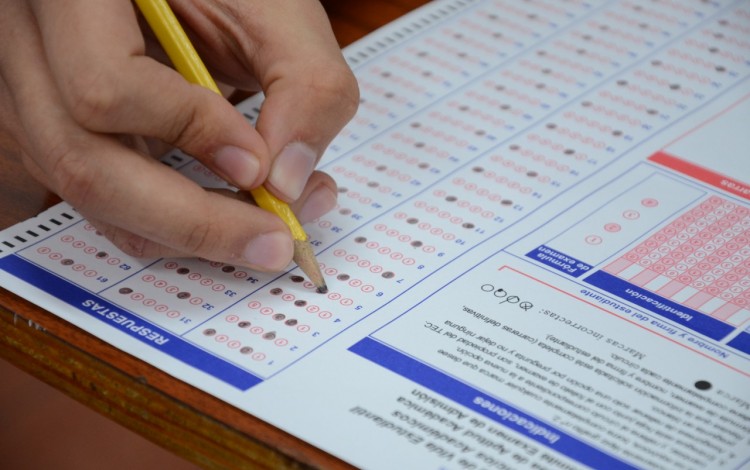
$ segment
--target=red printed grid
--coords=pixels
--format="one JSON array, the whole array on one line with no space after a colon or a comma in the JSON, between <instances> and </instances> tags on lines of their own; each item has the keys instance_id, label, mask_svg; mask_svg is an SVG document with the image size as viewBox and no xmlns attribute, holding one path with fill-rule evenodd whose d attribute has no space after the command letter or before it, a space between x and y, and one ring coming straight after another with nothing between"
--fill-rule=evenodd
<instances>
[{"instance_id":1,"label":"red printed grid","mask_svg":"<svg viewBox=\"0 0 750 470\"><path fill-rule=\"evenodd\" d=\"M685 213L607 266L605 270L636 285L650 290L664 297L733 325L739 325L750 319L750 209L739 205L715 195Z\"/></svg>"}]
</instances>

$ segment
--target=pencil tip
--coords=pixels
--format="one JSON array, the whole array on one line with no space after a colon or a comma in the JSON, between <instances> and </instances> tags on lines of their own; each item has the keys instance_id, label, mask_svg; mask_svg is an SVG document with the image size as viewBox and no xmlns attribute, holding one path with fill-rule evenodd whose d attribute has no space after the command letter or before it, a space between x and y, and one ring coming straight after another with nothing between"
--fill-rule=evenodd
<instances>
[{"instance_id":1,"label":"pencil tip","mask_svg":"<svg viewBox=\"0 0 750 470\"><path fill-rule=\"evenodd\" d=\"M328 288L320 268L320 266L315 257L312 247L308 241L295 240L295 249L294 260L315 286L318 293L324 294L328 292Z\"/></svg>"}]
</instances>

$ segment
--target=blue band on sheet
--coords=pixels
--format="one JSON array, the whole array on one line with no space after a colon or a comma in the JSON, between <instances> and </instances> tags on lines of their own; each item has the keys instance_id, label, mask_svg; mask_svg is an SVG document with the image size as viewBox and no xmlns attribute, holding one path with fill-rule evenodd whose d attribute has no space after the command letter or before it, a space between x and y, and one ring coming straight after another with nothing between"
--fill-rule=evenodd
<instances>
[{"instance_id":1,"label":"blue band on sheet","mask_svg":"<svg viewBox=\"0 0 750 470\"><path fill-rule=\"evenodd\" d=\"M13 254L0 259L0 268L20 279L46 292L50 295L134 338L155 349L241 390L246 390L263 381L256 376L199 348L140 317L105 300L98 296L75 285L64 279Z\"/></svg>"},{"instance_id":2,"label":"blue band on sheet","mask_svg":"<svg viewBox=\"0 0 750 470\"><path fill-rule=\"evenodd\" d=\"M527 257L537 261L556 270L575 277L579 277L592 269L592 266L547 246L542 245L526 254Z\"/></svg>"},{"instance_id":3,"label":"blue band on sheet","mask_svg":"<svg viewBox=\"0 0 750 470\"><path fill-rule=\"evenodd\" d=\"M744 331L741 332L734 338L727 343L727 346L745 353L750 354L750 333Z\"/></svg>"},{"instance_id":4,"label":"blue band on sheet","mask_svg":"<svg viewBox=\"0 0 750 470\"><path fill-rule=\"evenodd\" d=\"M588 283L639 306L650 312L661 316L689 328L693 331L704 335L715 340L720 340L735 329L731 326L714 319L707 315L683 306L621 279L603 271L597 271L583 280Z\"/></svg>"},{"instance_id":5,"label":"blue band on sheet","mask_svg":"<svg viewBox=\"0 0 750 470\"><path fill-rule=\"evenodd\" d=\"M348 349L354 353L384 367L488 418L524 435L581 463L596 468L619 469L631 469L636 468L539 420L491 396L370 338L365 338Z\"/></svg>"}]
</instances>

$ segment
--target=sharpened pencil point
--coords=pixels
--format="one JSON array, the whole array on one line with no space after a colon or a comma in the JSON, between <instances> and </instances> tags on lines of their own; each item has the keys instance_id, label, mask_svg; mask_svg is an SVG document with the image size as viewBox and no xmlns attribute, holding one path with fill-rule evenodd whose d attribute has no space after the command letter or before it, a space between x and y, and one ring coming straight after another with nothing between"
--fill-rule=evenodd
<instances>
[{"instance_id":1,"label":"sharpened pencil point","mask_svg":"<svg viewBox=\"0 0 750 470\"><path fill-rule=\"evenodd\" d=\"M308 240L294 240L294 255L293 259L310 280L315 286L318 293L327 293L328 289L311 245Z\"/></svg>"}]
</instances>

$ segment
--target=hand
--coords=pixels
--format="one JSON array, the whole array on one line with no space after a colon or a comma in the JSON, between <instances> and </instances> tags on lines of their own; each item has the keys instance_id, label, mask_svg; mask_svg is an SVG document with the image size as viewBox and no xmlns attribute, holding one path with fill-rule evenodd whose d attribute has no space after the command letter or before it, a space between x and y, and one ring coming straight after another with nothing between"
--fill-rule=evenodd
<instances>
[{"instance_id":1,"label":"hand","mask_svg":"<svg viewBox=\"0 0 750 470\"><path fill-rule=\"evenodd\" d=\"M159 62L149 34L143 33L131 0L92 1L0 0L0 27L4 37L0 44L0 126L13 137L30 173L67 201L126 253L143 257L194 256L271 271L282 270L292 258L292 239L280 218L253 206L209 192L148 156L146 142L156 140L184 150L238 188L249 189L264 183L277 196L289 202L303 223L324 214L336 204L336 185L330 177L313 169L327 145L354 113L359 98L356 83L339 50L320 4L312 0L249 0L242 2L223 0L175 0L170 3L217 80L246 90L258 86L267 95L255 129L225 99L196 85L188 84L177 72Z\"/></svg>"}]
</instances>

